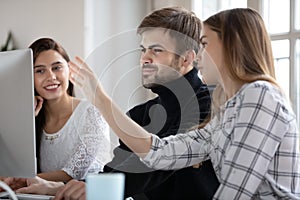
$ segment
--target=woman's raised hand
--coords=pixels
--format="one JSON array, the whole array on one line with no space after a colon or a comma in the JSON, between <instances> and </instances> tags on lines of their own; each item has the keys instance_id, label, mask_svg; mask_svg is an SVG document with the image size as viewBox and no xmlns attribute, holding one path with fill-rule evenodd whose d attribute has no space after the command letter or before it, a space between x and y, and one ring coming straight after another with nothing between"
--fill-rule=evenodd
<instances>
[{"instance_id":1,"label":"woman's raised hand","mask_svg":"<svg viewBox=\"0 0 300 200\"><path fill-rule=\"evenodd\" d=\"M70 79L73 84L79 87L82 93L94 104L95 104L97 90L101 90L102 88L97 76L96 75L88 65L79 57L75 57L75 62L71 61L69 62L70 70L71 74Z\"/></svg>"},{"instance_id":2,"label":"woman's raised hand","mask_svg":"<svg viewBox=\"0 0 300 200\"><path fill-rule=\"evenodd\" d=\"M35 96L34 101L35 112L35 116L37 116L40 111L42 107L43 102L43 98L40 96Z\"/></svg>"}]
</instances>

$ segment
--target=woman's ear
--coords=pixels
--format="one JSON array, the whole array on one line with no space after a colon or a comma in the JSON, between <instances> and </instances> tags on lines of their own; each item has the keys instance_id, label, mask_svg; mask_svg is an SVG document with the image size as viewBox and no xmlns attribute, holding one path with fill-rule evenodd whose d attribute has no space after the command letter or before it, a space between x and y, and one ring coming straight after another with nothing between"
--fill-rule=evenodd
<instances>
[{"instance_id":1,"label":"woman's ear","mask_svg":"<svg viewBox=\"0 0 300 200\"><path fill-rule=\"evenodd\" d=\"M194 50L190 50L186 51L184 58L183 66L186 67L192 66L194 61L196 58L196 54Z\"/></svg>"}]
</instances>

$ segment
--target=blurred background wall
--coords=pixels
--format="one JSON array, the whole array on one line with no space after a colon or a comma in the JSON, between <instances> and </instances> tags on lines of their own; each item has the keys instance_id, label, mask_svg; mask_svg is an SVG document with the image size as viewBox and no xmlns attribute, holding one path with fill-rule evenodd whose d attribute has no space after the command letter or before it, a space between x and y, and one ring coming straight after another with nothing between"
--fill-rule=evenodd
<instances>
[{"instance_id":1,"label":"blurred background wall","mask_svg":"<svg viewBox=\"0 0 300 200\"><path fill-rule=\"evenodd\" d=\"M125 112L135 105L153 96L141 86L141 82L139 61L140 51L138 50L140 39L136 32L136 28L144 17L153 10L159 8L172 5L180 5L190 9L190 0L78 0L0 0L0 45L3 46L6 40L10 31L12 35L12 41L11 48L26 48L35 40L41 37L50 37L62 44L72 58L77 55L85 58L87 63L93 68L106 90L120 107ZM112 148L118 144L118 140L114 134L111 134L112 144ZM76 90L77 96L82 97L80 91Z\"/></svg>"}]
</instances>

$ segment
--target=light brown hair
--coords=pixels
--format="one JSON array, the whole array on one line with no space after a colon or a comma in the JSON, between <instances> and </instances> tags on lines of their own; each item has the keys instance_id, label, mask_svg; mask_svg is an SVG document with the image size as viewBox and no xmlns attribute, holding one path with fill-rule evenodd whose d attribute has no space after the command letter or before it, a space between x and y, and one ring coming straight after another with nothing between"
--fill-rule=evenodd
<instances>
[{"instance_id":1,"label":"light brown hair","mask_svg":"<svg viewBox=\"0 0 300 200\"><path fill-rule=\"evenodd\" d=\"M176 39L176 45L178 52L183 52L187 50L193 50L197 53L199 49L201 29L202 27L202 22L193 12L189 11L182 7L167 7L160 9L156 10L147 16L143 19L138 27L137 34L141 34L145 31L155 28L161 28L169 31L171 37L176 37L180 34L182 39Z\"/></svg>"},{"instance_id":2,"label":"light brown hair","mask_svg":"<svg viewBox=\"0 0 300 200\"><path fill-rule=\"evenodd\" d=\"M204 24L209 26L211 30L217 32L219 37L222 41L225 63L228 68L228 71L232 79L246 83L258 80L265 80L277 85L278 85L275 80L275 70L270 38L264 24L264 22L259 13L252 9L248 8L237 8L234 9L222 11L210 17L204 21Z\"/></svg>"},{"instance_id":3,"label":"light brown hair","mask_svg":"<svg viewBox=\"0 0 300 200\"><path fill-rule=\"evenodd\" d=\"M272 52L271 41L263 20L257 11L250 8L236 8L234 9L224 10L206 19L203 24L208 26L211 30L216 32L222 43L224 55L224 66L226 66L231 79L244 83L248 83L259 80L265 80L275 85L283 92L276 80L273 54ZM222 115L223 110L220 110L220 106L224 104L227 99L224 93L224 89L218 84L212 95L212 102L211 115L204 123L200 124L198 128L204 127L213 117Z\"/></svg>"}]
</instances>

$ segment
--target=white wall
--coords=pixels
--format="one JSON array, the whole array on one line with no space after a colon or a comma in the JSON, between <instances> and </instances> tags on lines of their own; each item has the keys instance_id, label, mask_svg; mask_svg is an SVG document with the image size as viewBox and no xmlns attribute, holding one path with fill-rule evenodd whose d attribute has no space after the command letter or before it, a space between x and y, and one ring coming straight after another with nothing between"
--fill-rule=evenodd
<instances>
[{"instance_id":1,"label":"white wall","mask_svg":"<svg viewBox=\"0 0 300 200\"><path fill-rule=\"evenodd\" d=\"M152 10L155 10L163 7L174 6L181 6L189 10L191 10L192 6L192 1L190 0L152 0L152 6L151 4ZM194 0L196 1L198 0Z\"/></svg>"},{"instance_id":2,"label":"white wall","mask_svg":"<svg viewBox=\"0 0 300 200\"><path fill-rule=\"evenodd\" d=\"M188 0L170 0L166 1L156 0L0 0L0 45L4 44L8 30L12 31L15 44L17 48L26 48L35 40L40 37L52 37L63 45L72 59L76 54L86 59L97 74L104 87L108 93L124 112L133 106L144 101L150 96L148 91L142 88L139 61L140 54L139 47L140 39L136 32L136 28L144 17L152 10L171 5L182 5L189 9L190 5ZM118 144L116 136L112 133L112 147ZM78 96L81 96L80 92L76 90Z\"/></svg>"},{"instance_id":3,"label":"white wall","mask_svg":"<svg viewBox=\"0 0 300 200\"><path fill-rule=\"evenodd\" d=\"M0 45L4 44L9 30L12 31L15 46L18 48L26 48L35 40L41 37L52 37L63 45L72 59L76 55L86 58L98 74L109 94L113 96L115 100L124 111L140 102L144 101L149 95L141 86L141 81L139 63L140 52L138 50L140 39L136 34L136 28L146 14L152 10L162 7L174 5L181 5L186 7L190 7L190 0L167 0L163 1L157 0L0 0Z\"/></svg>"},{"instance_id":4,"label":"white wall","mask_svg":"<svg viewBox=\"0 0 300 200\"><path fill-rule=\"evenodd\" d=\"M141 75L139 62L140 52L139 47L140 39L136 32L136 28L147 13L150 1L146 0L85 0L85 54L86 62L91 66L98 76L101 82L108 93L121 109L125 112L138 103L144 102L148 95L146 90L141 86ZM113 149L118 144L118 138L112 132L111 137L111 145Z\"/></svg>"},{"instance_id":5,"label":"white wall","mask_svg":"<svg viewBox=\"0 0 300 200\"><path fill-rule=\"evenodd\" d=\"M141 80L139 62L140 53L137 49L139 46L139 38L136 34L136 28L142 19L148 12L149 4L150 0L0 0L0 45L4 45L9 29L13 34L14 43L17 48L26 48L36 39L42 37L51 37L61 43L68 52L72 59L76 54L85 58L98 75L104 87L121 108L124 112L138 103L146 99L147 93L141 85ZM118 145L116 136L112 133L112 146ZM79 97L80 92L76 90Z\"/></svg>"},{"instance_id":6,"label":"white wall","mask_svg":"<svg viewBox=\"0 0 300 200\"><path fill-rule=\"evenodd\" d=\"M52 37L63 45L72 58L76 55L84 56L84 0L0 0L0 45L2 46L5 42L9 30L11 30L13 35L14 41L17 48L26 48L35 40L40 37Z\"/></svg>"},{"instance_id":7,"label":"white wall","mask_svg":"<svg viewBox=\"0 0 300 200\"><path fill-rule=\"evenodd\" d=\"M148 1L144 0L86 0L85 5L85 56L88 62L98 75L102 83L107 91L124 111L126 111L137 103L145 100L145 92L141 87L141 79L139 61L140 53L139 49L140 39L136 32L136 28L147 13Z\"/></svg>"}]
</instances>

